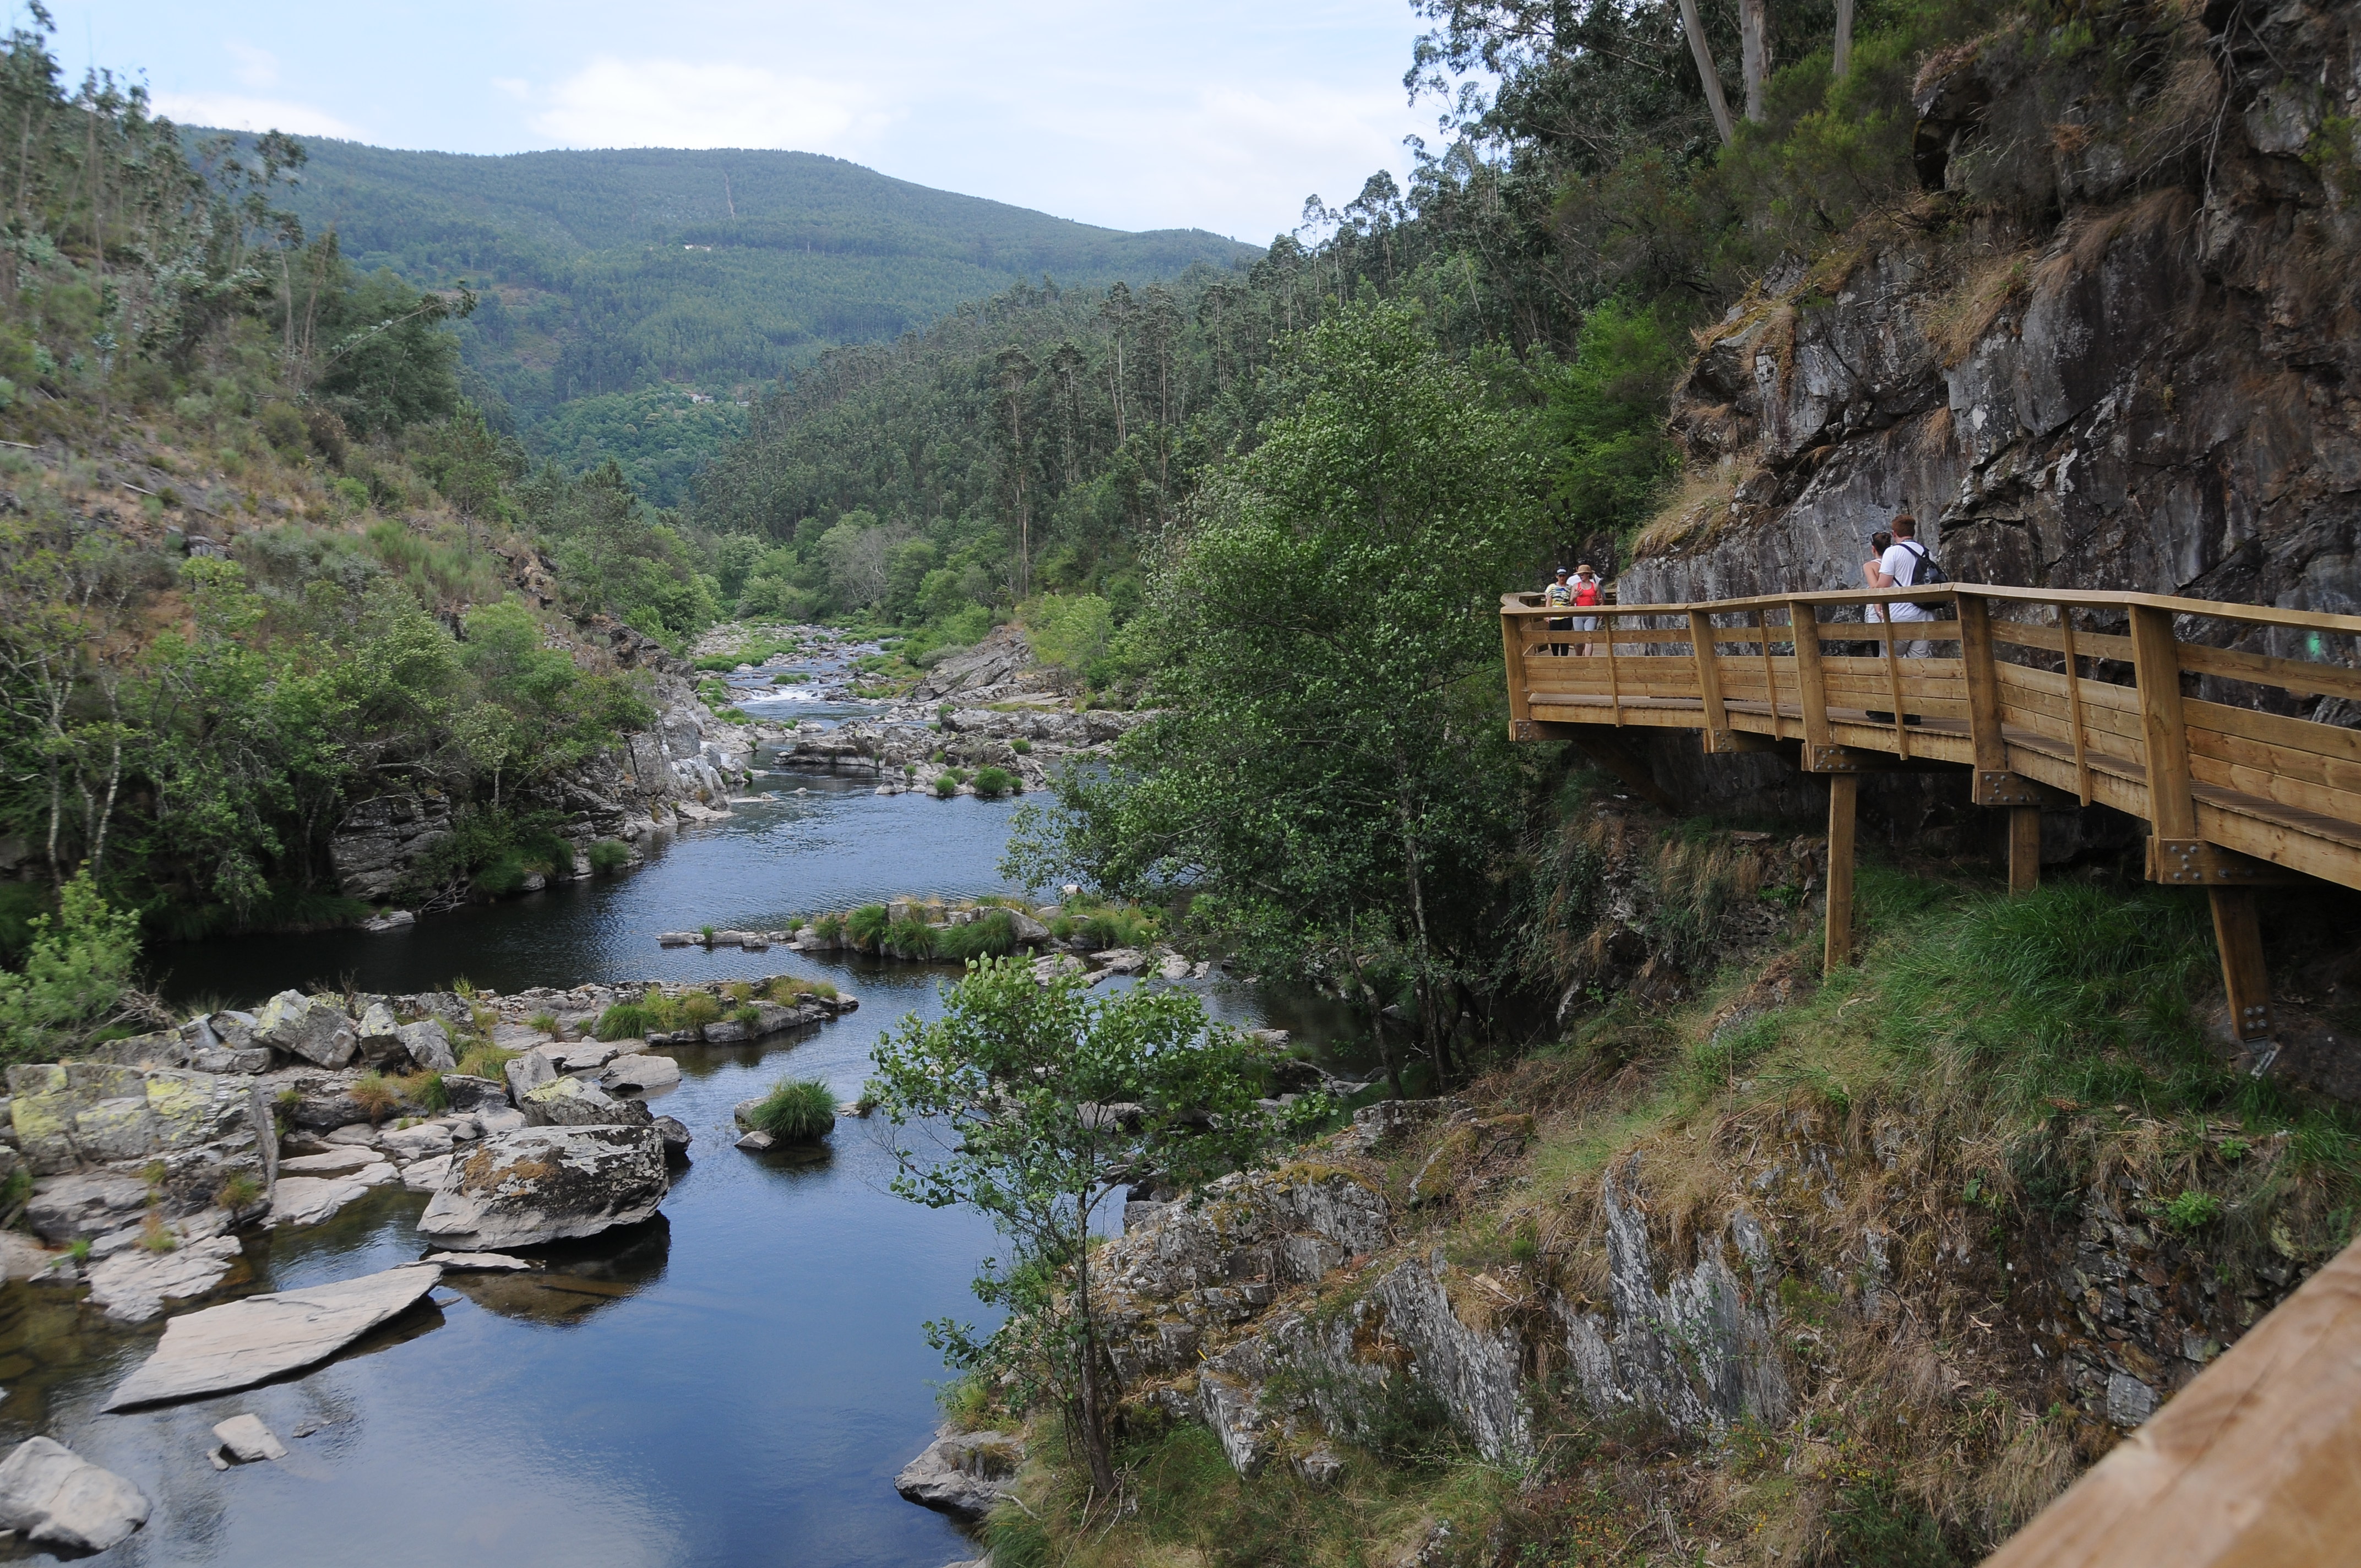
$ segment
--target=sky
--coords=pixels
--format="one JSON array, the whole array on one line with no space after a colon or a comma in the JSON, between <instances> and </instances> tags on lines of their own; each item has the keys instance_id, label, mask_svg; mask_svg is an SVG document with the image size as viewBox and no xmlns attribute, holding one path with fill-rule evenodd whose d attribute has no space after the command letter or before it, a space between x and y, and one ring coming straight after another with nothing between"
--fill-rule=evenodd
<instances>
[{"instance_id":1,"label":"sky","mask_svg":"<svg viewBox=\"0 0 2361 1568\"><path fill-rule=\"evenodd\" d=\"M1340 208L1378 168L1406 175L1405 135L1434 137L1435 102L1408 104L1400 82L1421 26L1408 0L1202 0L1184 5L1139 0L901 0L897 3L567 0L384 0L366 5L286 0L63 0L54 5L57 53L74 77L92 63L144 78L159 112L183 122L345 137L388 147L476 153L627 146L785 148L841 157L901 179L1120 229L1198 227L1259 243L1298 225L1307 194Z\"/></svg>"}]
</instances>

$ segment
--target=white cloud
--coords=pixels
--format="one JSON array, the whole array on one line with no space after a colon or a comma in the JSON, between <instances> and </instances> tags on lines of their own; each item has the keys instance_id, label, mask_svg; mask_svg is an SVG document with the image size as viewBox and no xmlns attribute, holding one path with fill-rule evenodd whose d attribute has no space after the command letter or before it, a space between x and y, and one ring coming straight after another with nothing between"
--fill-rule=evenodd
<instances>
[{"instance_id":1,"label":"white cloud","mask_svg":"<svg viewBox=\"0 0 2361 1568\"><path fill-rule=\"evenodd\" d=\"M781 75L758 67L661 60L626 60L605 56L548 91L528 119L535 131L574 147L730 147L836 150L884 122L855 85Z\"/></svg>"},{"instance_id":2,"label":"white cloud","mask_svg":"<svg viewBox=\"0 0 2361 1568\"><path fill-rule=\"evenodd\" d=\"M182 125L254 131L272 129L346 139L368 141L368 133L324 110L302 103L227 93L158 92L153 98L155 111Z\"/></svg>"},{"instance_id":3,"label":"white cloud","mask_svg":"<svg viewBox=\"0 0 2361 1568\"><path fill-rule=\"evenodd\" d=\"M279 59L271 52L233 40L225 45L227 51L239 61L238 78L247 86L259 88L274 86L279 79Z\"/></svg>"}]
</instances>

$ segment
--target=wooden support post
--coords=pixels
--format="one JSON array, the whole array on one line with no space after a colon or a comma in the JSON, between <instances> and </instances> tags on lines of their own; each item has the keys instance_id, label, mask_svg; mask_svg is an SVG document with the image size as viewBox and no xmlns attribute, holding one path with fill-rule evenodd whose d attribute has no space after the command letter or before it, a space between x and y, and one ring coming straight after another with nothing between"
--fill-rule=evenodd
<instances>
[{"instance_id":1,"label":"wooden support post","mask_svg":"<svg viewBox=\"0 0 2361 1568\"><path fill-rule=\"evenodd\" d=\"M1789 601L1789 610L1796 659L1799 703L1802 713L1805 742L1804 765L1806 772L1817 770L1816 759L1833 746L1828 722L1819 631L1816 606L1799 601Z\"/></svg>"},{"instance_id":2,"label":"wooden support post","mask_svg":"<svg viewBox=\"0 0 2361 1568\"><path fill-rule=\"evenodd\" d=\"M2149 821L2157 837L2168 839L2195 839L2197 834L2180 679L2179 652L2170 612L2152 606L2135 605L2129 610L2136 683L2141 714Z\"/></svg>"},{"instance_id":3,"label":"wooden support post","mask_svg":"<svg viewBox=\"0 0 2361 1568\"><path fill-rule=\"evenodd\" d=\"M2012 896L2032 893L2038 887L2040 848L2040 808L2037 806L2007 807L2008 833L2008 887Z\"/></svg>"},{"instance_id":4,"label":"wooden support post","mask_svg":"<svg viewBox=\"0 0 2361 1568\"><path fill-rule=\"evenodd\" d=\"M2069 699L2069 717L2071 731L2080 804L2084 806L2092 805L2092 787L2074 627L2070 607L2062 603L2056 606L2063 652L2063 666Z\"/></svg>"},{"instance_id":5,"label":"wooden support post","mask_svg":"<svg viewBox=\"0 0 2361 1568\"><path fill-rule=\"evenodd\" d=\"M1504 661L1510 707L1510 735L1512 740L1520 738L1519 725L1531 721L1530 693L1524 658L1525 618L1504 613L1501 618Z\"/></svg>"},{"instance_id":6,"label":"wooden support post","mask_svg":"<svg viewBox=\"0 0 2361 1568\"><path fill-rule=\"evenodd\" d=\"M1852 914L1855 862L1855 821L1859 779L1857 774L1844 773L1829 775L1829 809L1828 837L1828 871L1823 972L1831 973L1850 964L1852 954Z\"/></svg>"},{"instance_id":7,"label":"wooden support post","mask_svg":"<svg viewBox=\"0 0 2361 1568\"><path fill-rule=\"evenodd\" d=\"M1905 709L1905 705L1899 667L1895 623L1892 619L1895 605L1889 600L1883 607L1884 619L1879 623L1883 635L1885 660L1892 702L1894 706L1892 718L1895 737L1895 753L1905 759L1911 755Z\"/></svg>"},{"instance_id":8,"label":"wooden support post","mask_svg":"<svg viewBox=\"0 0 2361 1568\"><path fill-rule=\"evenodd\" d=\"M1730 729L1719 683L1718 659L1709 613L1702 609L1691 609L1688 615L1693 658L1705 717L1704 751L1709 754L1736 749L1730 743Z\"/></svg>"},{"instance_id":9,"label":"wooden support post","mask_svg":"<svg viewBox=\"0 0 2361 1568\"><path fill-rule=\"evenodd\" d=\"M1765 607L1757 611L1758 625L1762 632L1761 652L1764 674L1772 739L1784 738L1781 725L1779 696L1770 634L1769 608Z\"/></svg>"},{"instance_id":10,"label":"wooden support post","mask_svg":"<svg viewBox=\"0 0 2361 1568\"><path fill-rule=\"evenodd\" d=\"M2213 926L2224 979L2231 1028L2242 1046L2265 1047L2275 1033L2267 968L2262 947L2253 888L2219 886L2209 889Z\"/></svg>"}]
</instances>

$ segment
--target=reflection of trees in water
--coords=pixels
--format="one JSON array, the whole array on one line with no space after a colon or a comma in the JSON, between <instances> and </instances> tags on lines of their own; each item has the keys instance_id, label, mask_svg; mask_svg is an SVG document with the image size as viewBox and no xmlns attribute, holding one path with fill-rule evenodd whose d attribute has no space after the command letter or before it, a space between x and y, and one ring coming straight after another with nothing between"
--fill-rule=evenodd
<instances>
[{"instance_id":1,"label":"reflection of trees in water","mask_svg":"<svg viewBox=\"0 0 2361 1568\"><path fill-rule=\"evenodd\" d=\"M580 1323L606 1306L625 1299L662 1278L669 1257L669 1223L662 1213L641 1224L585 1241L555 1245L538 1255L544 1266L538 1270L494 1273L446 1273L442 1282L484 1309L515 1320L560 1326Z\"/></svg>"},{"instance_id":2,"label":"reflection of trees in water","mask_svg":"<svg viewBox=\"0 0 2361 1568\"><path fill-rule=\"evenodd\" d=\"M737 1044L706 1044L663 1047L661 1054L671 1056L680 1064L685 1079L701 1079L712 1076L725 1067L752 1068L761 1066L768 1057L794 1049L819 1036L823 1025L810 1025L761 1037L758 1041Z\"/></svg>"}]
</instances>

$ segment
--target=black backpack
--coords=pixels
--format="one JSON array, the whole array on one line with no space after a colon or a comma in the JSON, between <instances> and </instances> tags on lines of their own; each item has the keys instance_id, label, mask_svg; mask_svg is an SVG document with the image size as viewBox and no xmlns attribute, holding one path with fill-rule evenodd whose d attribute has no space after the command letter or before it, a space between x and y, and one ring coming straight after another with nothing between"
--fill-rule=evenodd
<instances>
[{"instance_id":1,"label":"black backpack","mask_svg":"<svg viewBox=\"0 0 2361 1568\"><path fill-rule=\"evenodd\" d=\"M1931 586L1949 583L1951 579L1930 553L1912 540L1897 541L1912 551L1917 560L1911 587Z\"/></svg>"}]
</instances>

